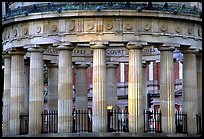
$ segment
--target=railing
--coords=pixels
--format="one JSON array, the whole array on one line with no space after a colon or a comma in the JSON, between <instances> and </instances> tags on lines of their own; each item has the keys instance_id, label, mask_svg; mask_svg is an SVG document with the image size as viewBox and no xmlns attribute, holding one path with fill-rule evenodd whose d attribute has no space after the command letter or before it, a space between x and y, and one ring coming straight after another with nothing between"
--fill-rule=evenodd
<instances>
[{"instance_id":1,"label":"railing","mask_svg":"<svg viewBox=\"0 0 204 139\"><path fill-rule=\"evenodd\" d=\"M58 115L57 111L46 111L42 113L42 133L57 133L58 121Z\"/></svg>"},{"instance_id":2,"label":"railing","mask_svg":"<svg viewBox=\"0 0 204 139\"><path fill-rule=\"evenodd\" d=\"M196 114L197 130L197 134L200 135L202 134L202 115L200 114Z\"/></svg>"},{"instance_id":3,"label":"railing","mask_svg":"<svg viewBox=\"0 0 204 139\"><path fill-rule=\"evenodd\" d=\"M74 110L73 113L73 132L92 132L92 114L91 110Z\"/></svg>"},{"instance_id":4,"label":"railing","mask_svg":"<svg viewBox=\"0 0 204 139\"><path fill-rule=\"evenodd\" d=\"M128 112L125 110L109 110L107 111L108 117L107 116L108 120L108 132L129 132L128 123Z\"/></svg>"},{"instance_id":5,"label":"railing","mask_svg":"<svg viewBox=\"0 0 204 139\"><path fill-rule=\"evenodd\" d=\"M162 129L161 126L162 128L161 123L162 125L161 116L162 116L161 111L157 112L159 111L154 111L144 110L143 115L144 113L144 132L151 133L162 133Z\"/></svg>"},{"instance_id":6,"label":"railing","mask_svg":"<svg viewBox=\"0 0 204 139\"><path fill-rule=\"evenodd\" d=\"M176 133L180 133L187 134L187 114L183 114L182 112L178 111L176 111L175 118L176 129Z\"/></svg>"},{"instance_id":7,"label":"railing","mask_svg":"<svg viewBox=\"0 0 204 139\"><path fill-rule=\"evenodd\" d=\"M20 115L20 135L24 134L28 134L28 129L29 125L28 127L29 121L29 115L28 114L26 115Z\"/></svg>"},{"instance_id":8,"label":"railing","mask_svg":"<svg viewBox=\"0 0 204 139\"><path fill-rule=\"evenodd\" d=\"M51 3L43 4L36 4L29 6L19 7L15 9L11 10L13 11L9 10L4 16L3 14L3 20L7 20L8 17L11 17L19 15L28 15L29 13L46 12L56 11L56 12L60 13L65 10L96 10L99 8L102 10L108 10L121 9L136 10L140 9L141 10L152 10L163 11L172 12L172 13L176 11L182 13L190 14L194 14L199 15L203 11L199 11L199 9L194 7L190 7L182 6L179 4L174 4L168 3L168 7L166 4L166 6L162 4L152 4L147 2L146 4L140 4L132 2L99 2L101 3L93 2L66 2L68 3L56 4Z\"/></svg>"}]
</instances>

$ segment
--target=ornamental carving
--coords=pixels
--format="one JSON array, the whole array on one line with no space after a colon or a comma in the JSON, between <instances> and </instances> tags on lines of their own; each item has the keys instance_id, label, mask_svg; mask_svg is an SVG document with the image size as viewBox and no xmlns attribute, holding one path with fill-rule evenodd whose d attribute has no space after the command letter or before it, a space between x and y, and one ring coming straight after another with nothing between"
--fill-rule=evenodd
<instances>
[{"instance_id":1,"label":"ornamental carving","mask_svg":"<svg viewBox=\"0 0 204 139\"><path fill-rule=\"evenodd\" d=\"M14 29L13 32L13 33L16 38L17 34L17 29Z\"/></svg>"},{"instance_id":2,"label":"ornamental carving","mask_svg":"<svg viewBox=\"0 0 204 139\"><path fill-rule=\"evenodd\" d=\"M41 27L39 26L36 27L36 32L39 33L41 32Z\"/></svg>"},{"instance_id":3,"label":"ornamental carving","mask_svg":"<svg viewBox=\"0 0 204 139\"><path fill-rule=\"evenodd\" d=\"M145 32L146 31L150 30L151 26L148 24L146 24L144 28Z\"/></svg>"},{"instance_id":4,"label":"ornamental carving","mask_svg":"<svg viewBox=\"0 0 204 139\"><path fill-rule=\"evenodd\" d=\"M23 34L26 35L28 34L28 28L26 27L24 28L23 29Z\"/></svg>"},{"instance_id":5,"label":"ornamental carving","mask_svg":"<svg viewBox=\"0 0 204 139\"><path fill-rule=\"evenodd\" d=\"M52 33L53 32L56 32L57 30L57 25L52 25L50 29Z\"/></svg>"},{"instance_id":6,"label":"ornamental carving","mask_svg":"<svg viewBox=\"0 0 204 139\"><path fill-rule=\"evenodd\" d=\"M68 29L69 31L73 31L75 29L75 25L73 20L72 22L69 22Z\"/></svg>"},{"instance_id":7,"label":"ornamental carving","mask_svg":"<svg viewBox=\"0 0 204 139\"><path fill-rule=\"evenodd\" d=\"M198 36L202 36L202 29L200 27L198 30Z\"/></svg>"},{"instance_id":8,"label":"ornamental carving","mask_svg":"<svg viewBox=\"0 0 204 139\"><path fill-rule=\"evenodd\" d=\"M10 35L9 29L7 32L7 39L9 39Z\"/></svg>"},{"instance_id":9,"label":"ornamental carving","mask_svg":"<svg viewBox=\"0 0 204 139\"><path fill-rule=\"evenodd\" d=\"M193 30L193 28L191 27L188 28L188 33L191 34L192 34Z\"/></svg>"},{"instance_id":10,"label":"ornamental carving","mask_svg":"<svg viewBox=\"0 0 204 139\"><path fill-rule=\"evenodd\" d=\"M126 23L125 26L126 31L127 30L131 30L132 29L132 25L130 23Z\"/></svg>"},{"instance_id":11,"label":"ornamental carving","mask_svg":"<svg viewBox=\"0 0 204 139\"><path fill-rule=\"evenodd\" d=\"M94 28L94 24L92 23L88 23L87 28L88 30L92 30Z\"/></svg>"},{"instance_id":12,"label":"ornamental carving","mask_svg":"<svg viewBox=\"0 0 204 139\"><path fill-rule=\"evenodd\" d=\"M164 32L167 30L166 24L165 26L164 23L161 27L161 31Z\"/></svg>"},{"instance_id":13,"label":"ornamental carving","mask_svg":"<svg viewBox=\"0 0 204 139\"><path fill-rule=\"evenodd\" d=\"M176 27L176 32L179 33L181 32L181 28L179 27L180 26Z\"/></svg>"},{"instance_id":14,"label":"ornamental carving","mask_svg":"<svg viewBox=\"0 0 204 139\"><path fill-rule=\"evenodd\" d=\"M111 23L107 23L106 25L106 29L109 30L111 30L113 28L113 24Z\"/></svg>"}]
</instances>

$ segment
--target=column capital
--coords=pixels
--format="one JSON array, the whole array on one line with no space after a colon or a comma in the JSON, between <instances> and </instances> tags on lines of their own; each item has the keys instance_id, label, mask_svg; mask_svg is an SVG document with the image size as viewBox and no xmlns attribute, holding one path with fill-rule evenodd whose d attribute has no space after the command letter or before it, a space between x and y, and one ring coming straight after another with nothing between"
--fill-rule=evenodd
<instances>
[{"instance_id":1,"label":"column capital","mask_svg":"<svg viewBox=\"0 0 204 139\"><path fill-rule=\"evenodd\" d=\"M54 43L53 46L56 47L57 50L73 50L74 48L74 43L70 42L63 42L61 43Z\"/></svg>"},{"instance_id":2,"label":"column capital","mask_svg":"<svg viewBox=\"0 0 204 139\"><path fill-rule=\"evenodd\" d=\"M118 67L119 63L109 62L107 62L106 67L110 69L112 68L115 69Z\"/></svg>"},{"instance_id":3,"label":"column capital","mask_svg":"<svg viewBox=\"0 0 204 139\"><path fill-rule=\"evenodd\" d=\"M8 53L4 52L2 54L2 58L10 58L12 56Z\"/></svg>"},{"instance_id":4,"label":"column capital","mask_svg":"<svg viewBox=\"0 0 204 139\"><path fill-rule=\"evenodd\" d=\"M181 53L186 54L196 54L200 51L198 49L192 48L188 48L184 49L180 49Z\"/></svg>"},{"instance_id":5,"label":"column capital","mask_svg":"<svg viewBox=\"0 0 204 139\"><path fill-rule=\"evenodd\" d=\"M145 44L146 46L147 44L147 42L135 42L131 41L133 42L128 42L126 47L129 49L143 49Z\"/></svg>"},{"instance_id":6,"label":"column capital","mask_svg":"<svg viewBox=\"0 0 204 139\"><path fill-rule=\"evenodd\" d=\"M195 54L198 56L202 56L202 50L197 50L199 51Z\"/></svg>"},{"instance_id":7,"label":"column capital","mask_svg":"<svg viewBox=\"0 0 204 139\"><path fill-rule=\"evenodd\" d=\"M58 64L56 63L46 63L47 67L58 67Z\"/></svg>"},{"instance_id":8,"label":"column capital","mask_svg":"<svg viewBox=\"0 0 204 139\"><path fill-rule=\"evenodd\" d=\"M106 43L99 41L97 42L90 42L90 47L93 49L107 49L108 48L107 43Z\"/></svg>"},{"instance_id":9,"label":"column capital","mask_svg":"<svg viewBox=\"0 0 204 139\"><path fill-rule=\"evenodd\" d=\"M175 49L175 47L173 46L158 46L158 50L161 51L174 51Z\"/></svg>"},{"instance_id":10,"label":"column capital","mask_svg":"<svg viewBox=\"0 0 204 139\"><path fill-rule=\"evenodd\" d=\"M32 48L28 48L27 51L30 52L43 52L45 50L39 47L30 47Z\"/></svg>"},{"instance_id":11,"label":"column capital","mask_svg":"<svg viewBox=\"0 0 204 139\"><path fill-rule=\"evenodd\" d=\"M75 68L86 68L84 69L88 68L89 65L84 63L80 64L74 64Z\"/></svg>"},{"instance_id":12,"label":"column capital","mask_svg":"<svg viewBox=\"0 0 204 139\"><path fill-rule=\"evenodd\" d=\"M23 50L25 49L13 49L9 51L9 54L12 55L25 55L27 53Z\"/></svg>"}]
</instances>

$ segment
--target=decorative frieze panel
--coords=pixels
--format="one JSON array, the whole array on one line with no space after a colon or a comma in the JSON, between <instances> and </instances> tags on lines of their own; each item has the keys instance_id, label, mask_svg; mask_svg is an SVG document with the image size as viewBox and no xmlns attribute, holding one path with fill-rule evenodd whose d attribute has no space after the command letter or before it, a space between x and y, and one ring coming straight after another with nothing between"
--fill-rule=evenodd
<instances>
[{"instance_id":1,"label":"decorative frieze panel","mask_svg":"<svg viewBox=\"0 0 204 139\"><path fill-rule=\"evenodd\" d=\"M82 18L78 18L76 21L76 27L77 35L83 35L84 29L84 19Z\"/></svg>"},{"instance_id":2,"label":"decorative frieze panel","mask_svg":"<svg viewBox=\"0 0 204 139\"><path fill-rule=\"evenodd\" d=\"M93 18L89 19L84 19L84 32L95 32L96 31L95 24L95 19Z\"/></svg>"},{"instance_id":3,"label":"decorative frieze panel","mask_svg":"<svg viewBox=\"0 0 204 139\"><path fill-rule=\"evenodd\" d=\"M115 26L114 24L115 28L115 34L121 34L123 30L122 31L123 25L122 18L116 18L115 21Z\"/></svg>"},{"instance_id":4,"label":"decorative frieze panel","mask_svg":"<svg viewBox=\"0 0 204 139\"><path fill-rule=\"evenodd\" d=\"M164 20L159 20L159 25L158 23L159 27L159 32L163 32L164 33L168 32L168 21Z\"/></svg>"},{"instance_id":5,"label":"decorative frieze panel","mask_svg":"<svg viewBox=\"0 0 204 139\"><path fill-rule=\"evenodd\" d=\"M126 32L132 32L133 30L133 21L135 20L129 19L124 19L123 17L123 31Z\"/></svg>"},{"instance_id":6,"label":"decorative frieze panel","mask_svg":"<svg viewBox=\"0 0 204 139\"><path fill-rule=\"evenodd\" d=\"M141 17L117 17L113 18L107 17L93 17L91 18L87 17L85 18L77 18L47 19L39 21L35 21L35 20L27 22L21 22L5 28L2 34L3 43L9 43L15 40L28 39L32 39L35 37L41 37L45 38L50 36L62 37L68 35L89 35L89 33L94 34L106 34L106 33L114 35L123 35L130 34L139 36L144 35L151 35L150 37L154 36L159 37L164 35L170 38L180 37L186 39L190 37L191 38L195 36L196 39L201 39L202 35L202 26L196 23L189 22L176 20L166 19L153 18ZM113 36L114 41L118 36ZM80 40L83 42L83 37Z\"/></svg>"},{"instance_id":7,"label":"decorative frieze panel","mask_svg":"<svg viewBox=\"0 0 204 139\"><path fill-rule=\"evenodd\" d=\"M143 19L141 24L142 26L142 31L145 32L152 32L152 20L150 19Z\"/></svg>"},{"instance_id":8,"label":"decorative frieze panel","mask_svg":"<svg viewBox=\"0 0 204 139\"><path fill-rule=\"evenodd\" d=\"M106 18L105 17L104 22L103 28L104 32L113 32L114 30L114 26L115 28L114 23L114 22L113 18Z\"/></svg>"},{"instance_id":9,"label":"decorative frieze panel","mask_svg":"<svg viewBox=\"0 0 204 139\"><path fill-rule=\"evenodd\" d=\"M71 32L75 32L76 28L76 27L75 23L76 25L75 20L71 20L73 19L69 20L66 20L66 32L71 33Z\"/></svg>"}]
</instances>

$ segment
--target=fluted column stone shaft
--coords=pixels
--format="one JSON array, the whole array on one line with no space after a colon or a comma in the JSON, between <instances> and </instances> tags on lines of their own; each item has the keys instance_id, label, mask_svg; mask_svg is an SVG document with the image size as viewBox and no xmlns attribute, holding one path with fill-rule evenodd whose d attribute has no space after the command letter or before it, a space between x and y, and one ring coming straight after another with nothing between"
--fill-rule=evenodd
<instances>
[{"instance_id":1,"label":"fluted column stone shaft","mask_svg":"<svg viewBox=\"0 0 204 139\"><path fill-rule=\"evenodd\" d=\"M144 63L142 63L142 73L143 87L143 109L147 109L146 110L148 109L147 102L147 77L146 70L148 63L146 62Z\"/></svg>"},{"instance_id":2,"label":"fluted column stone shaft","mask_svg":"<svg viewBox=\"0 0 204 139\"><path fill-rule=\"evenodd\" d=\"M108 65L107 63L107 84L108 100L108 106L113 106L113 109L116 110L118 105L117 104L118 99L117 92L117 80L116 76L117 78L116 71L117 66L118 65L109 63Z\"/></svg>"},{"instance_id":3,"label":"fluted column stone shaft","mask_svg":"<svg viewBox=\"0 0 204 139\"><path fill-rule=\"evenodd\" d=\"M160 52L160 107L162 115L162 122L161 127L162 125L162 131L165 133L175 133L175 105L174 101L175 97L174 92L174 72L173 55L173 51L176 49L173 47L168 47L162 46L158 48Z\"/></svg>"},{"instance_id":4,"label":"fluted column stone shaft","mask_svg":"<svg viewBox=\"0 0 204 139\"><path fill-rule=\"evenodd\" d=\"M198 113L201 114L202 114L202 53L199 53L197 56L197 80L198 94Z\"/></svg>"},{"instance_id":5,"label":"fluted column stone shaft","mask_svg":"<svg viewBox=\"0 0 204 139\"><path fill-rule=\"evenodd\" d=\"M88 94L87 89L87 77L86 70L88 67L88 65L84 64L79 64L75 66L76 68L76 85L75 83L76 89L76 95L75 108L78 110L87 110L88 108L88 99L87 92Z\"/></svg>"},{"instance_id":6,"label":"fluted column stone shaft","mask_svg":"<svg viewBox=\"0 0 204 139\"><path fill-rule=\"evenodd\" d=\"M129 50L129 64L128 83L128 104L129 120L128 118L129 126L129 132L135 133L139 133L143 132L143 126L144 128L143 119L143 98L142 73L142 54L141 49L142 51L143 46L139 44L128 44L127 47Z\"/></svg>"},{"instance_id":7,"label":"fluted column stone shaft","mask_svg":"<svg viewBox=\"0 0 204 139\"><path fill-rule=\"evenodd\" d=\"M24 114L24 58L25 52L16 50L15 52L15 50L10 53L11 55L11 83L10 106L10 135L19 135L20 131L20 115L23 114Z\"/></svg>"},{"instance_id":8,"label":"fluted column stone shaft","mask_svg":"<svg viewBox=\"0 0 204 139\"><path fill-rule=\"evenodd\" d=\"M196 55L196 51L195 50L187 49L189 50L184 50L180 51L184 54L183 61L183 100L183 106L182 104L183 113L187 114L187 130L188 134L196 134L197 132L196 119L196 115L198 112L198 101L197 82L197 74Z\"/></svg>"},{"instance_id":9,"label":"fluted column stone shaft","mask_svg":"<svg viewBox=\"0 0 204 139\"><path fill-rule=\"evenodd\" d=\"M3 130L3 136L7 136L9 135L10 119L10 95L11 79L11 56L7 54L5 54L4 56L3 54L4 62L4 82L3 103L3 127L2 132Z\"/></svg>"},{"instance_id":10,"label":"fluted column stone shaft","mask_svg":"<svg viewBox=\"0 0 204 139\"><path fill-rule=\"evenodd\" d=\"M48 102L48 110L51 111L57 111L58 109L58 65L54 63L49 63L48 65L47 63L48 71L48 96L47 94L48 99L47 104Z\"/></svg>"},{"instance_id":11,"label":"fluted column stone shaft","mask_svg":"<svg viewBox=\"0 0 204 139\"><path fill-rule=\"evenodd\" d=\"M30 67L28 61L26 61L24 67L24 93L25 99L24 103L25 107L25 114L28 115L29 113L29 73Z\"/></svg>"},{"instance_id":12,"label":"fluted column stone shaft","mask_svg":"<svg viewBox=\"0 0 204 139\"><path fill-rule=\"evenodd\" d=\"M44 86L43 61L43 53L42 55L43 49L39 48L29 48L28 50L30 53L30 65L29 90L29 133L30 135L39 134L41 133L42 125L42 117L41 115L43 111L44 99L43 92L44 94Z\"/></svg>"},{"instance_id":13,"label":"fluted column stone shaft","mask_svg":"<svg viewBox=\"0 0 204 139\"><path fill-rule=\"evenodd\" d=\"M93 50L93 102L92 106L93 112L93 118L92 128L93 132L106 132L107 130L107 101L108 103L107 96L107 89L106 70L106 55L105 48L106 50L107 46L101 44L97 44L95 45L91 45L91 47Z\"/></svg>"},{"instance_id":14,"label":"fluted column stone shaft","mask_svg":"<svg viewBox=\"0 0 204 139\"><path fill-rule=\"evenodd\" d=\"M77 111L77 112L84 113L88 112L88 97L87 92L88 94L87 87L87 77L86 70L88 67L88 65L84 64L77 64L75 65L76 71L76 82L75 86L76 86L75 107ZM84 131L88 131L88 115L86 114L79 114L81 115L77 115L77 130Z\"/></svg>"},{"instance_id":15,"label":"fluted column stone shaft","mask_svg":"<svg viewBox=\"0 0 204 139\"><path fill-rule=\"evenodd\" d=\"M59 50L59 56L58 75L58 133L72 132L73 122L72 111L73 113L73 91L72 84L73 86L72 79L72 52L73 48L70 43L66 45L61 45L56 48Z\"/></svg>"}]
</instances>

